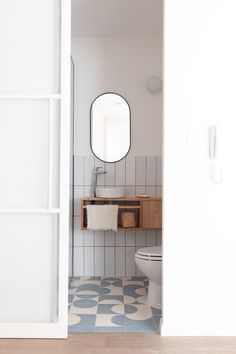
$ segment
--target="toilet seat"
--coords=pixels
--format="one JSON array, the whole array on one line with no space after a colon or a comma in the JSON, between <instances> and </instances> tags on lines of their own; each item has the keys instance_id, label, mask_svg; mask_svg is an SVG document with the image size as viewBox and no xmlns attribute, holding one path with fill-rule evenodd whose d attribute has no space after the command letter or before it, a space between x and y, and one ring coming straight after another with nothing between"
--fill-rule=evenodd
<instances>
[{"instance_id":1,"label":"toilet seat","mask_svg":"<svg viewBox=\"0 0 236 354\"><path fill-rule=\"evenodd\" d=\"M135 255L136 258L151 261L162 261L162 248L159 246L155 246L157 247L151 247L143 248L137 251Z\"/></svg>"}]
</instances>

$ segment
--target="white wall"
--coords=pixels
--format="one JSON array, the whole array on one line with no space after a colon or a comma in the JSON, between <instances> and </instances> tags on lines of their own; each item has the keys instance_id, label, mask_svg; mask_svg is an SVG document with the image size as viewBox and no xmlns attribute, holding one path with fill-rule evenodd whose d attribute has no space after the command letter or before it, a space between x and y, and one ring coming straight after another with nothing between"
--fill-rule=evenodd
<instances>
[{"instance_id":1,"label":"white wall","mask_svg":"<svg viewBox=\"0 0 236 354\"><path fill-rule=\"evenodd\" d=\"M75 90L75 155L85 156L91 155L90 142L90 106L93 100L99 95L104 92L111 91L119 93L124 96L130 105L131 109L131 127L132 137L130 155L145 156L161 155L162 147L162 93L152 94L148 92L145 85L147 78L153 75L158 75L162 77L162 41L161 37L72 37L72 55L75 62L76 69Z\"/></svg>"},{"instance_id":2,"label":"white wall","mask_svg":"<svg viewBox=\"0 0 236 354\"><path fill-rule=\"evenodd\" d=\"M164 126L164 262L163 335L236 335L235 319L236 315L236 286L235 279L236 259L235 254L236 246L235 207L236 192L235 183L236 177L235 156L236 106L235 102L236 92L236 49L235 45L236 29L235 15L236 11L236 4L234 0L165 0L165 74ZM218 140L217 158L213 163L208 158L208 126L217 124ZM223 177L222 183L216 185L211 176L213 164L222 169Z\"/></svg>"}]
</instances>

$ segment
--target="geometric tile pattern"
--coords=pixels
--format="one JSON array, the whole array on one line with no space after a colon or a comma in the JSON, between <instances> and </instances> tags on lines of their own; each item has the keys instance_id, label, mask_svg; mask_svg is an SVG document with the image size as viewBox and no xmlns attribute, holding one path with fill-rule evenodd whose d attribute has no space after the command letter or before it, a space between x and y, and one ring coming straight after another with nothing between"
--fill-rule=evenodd
<instances>
[{"instance_id":1,"label":"geometric tile pattern","mask_svg":"<svg viewBox=\"0 0 236 354\"><path fill-rule=\"evenodd\" d=\"M133 332L152 333L160 333L159 328L161 316L161 309L151 307L146 304L148 285L147 279L143 277L123 277L119 278L111 277L82 277L75 278L71 281L69 289L69 332L124 332L129 333Z\"/></svg>"},{"instance_id":2,"label":"geometric tile pattern","mask_svg":"<svg viewBox=\"0 0 236 354\"><path fill-rule=\"evenodd\" d=\"M162 191L162 158L159 156L135 156L129 155L121 161L114 163L105 163L97 159L94 155L89 156L74 156L74 185L71 186L71 207L73 203L74 208L71 208L70 221L75 227L71 228L70 247L70 276L72 271L72 251L74 255L74 272L73 276L104 276L108 277L135 276L141 276L143 275L136 266L135 261L135 253L139 248L161 245L161 231L150 230L146 231L121 231L117 232L109 231L84 231L80 229L80 198L84 196L90 196L93 192L93 176L95 167L103 167L107 172L107 174L98 176L98 186L117 187L117 186L125 188L127 197L133 197L138 194L148 194L152 196L160 196ZM72 230L74 234L74 239L72 239ZM74 190L74 201L72 196Z\"/></svg>"}]
</instances>

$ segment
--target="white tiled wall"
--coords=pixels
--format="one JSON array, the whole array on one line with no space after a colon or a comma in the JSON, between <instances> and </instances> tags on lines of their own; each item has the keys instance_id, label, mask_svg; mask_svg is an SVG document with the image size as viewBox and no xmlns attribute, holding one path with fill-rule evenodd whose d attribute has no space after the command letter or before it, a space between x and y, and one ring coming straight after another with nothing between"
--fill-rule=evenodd
<instances>
[{"instance_id":1,"label":"white tiled wall","mask_svg":"<svg viewBox=\"0 0 236 354\"><path fill-rule=\"evenodd\" d=\"M80 198L84 196L91 196L93 192L92 187L94 167L101 166L107 171L107 174L98 176L98 185L107 186L125 186L127 196L134 196L137 194L148 194L152 196L161 196L162 186L162 181L161 177L162 173L161 158L157 156L138 156L134 157L130 156L117 163L104 163L92 156L75 156L75 164L74 193L75 197L74 204L74 276L131 276L140 275L140 272L136 269L134 256L137 249L147 246L153 246L161 243L161 231L132 231L128 232L96 231L97 232L80 230ZM70 243L70 248L72 247L72 243Z\"/></svg>"}]
</instances>

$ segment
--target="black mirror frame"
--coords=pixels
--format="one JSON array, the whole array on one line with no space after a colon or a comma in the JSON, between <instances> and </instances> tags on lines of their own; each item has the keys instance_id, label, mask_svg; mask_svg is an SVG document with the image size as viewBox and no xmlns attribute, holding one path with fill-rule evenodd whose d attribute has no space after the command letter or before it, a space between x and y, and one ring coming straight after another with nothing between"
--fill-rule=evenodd
<instances>
[{"instance_id":1,"label":"black mirror frame","mask_svg":"<svg viewBox=\"0 0 236 354\"><path fill-rule=\"evenodd\" d=\"M110 92L105 92L97 96L92 102L90 106L90 147L93 154L97 159L105 163L116 163L124 159L128 154L131 148L131 109L129 104L127 100L120 94L115 92L112 92L108 91ZM105 161L99 158L95 153L92 147L92 108L95 101L100 97L107 94L114 94L120 96L126 102L129 109L129 128L130 126L129 133L129 148L126 154L120 159L112 162L108 161Z\"/></svg>"}]
</instances>

